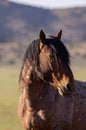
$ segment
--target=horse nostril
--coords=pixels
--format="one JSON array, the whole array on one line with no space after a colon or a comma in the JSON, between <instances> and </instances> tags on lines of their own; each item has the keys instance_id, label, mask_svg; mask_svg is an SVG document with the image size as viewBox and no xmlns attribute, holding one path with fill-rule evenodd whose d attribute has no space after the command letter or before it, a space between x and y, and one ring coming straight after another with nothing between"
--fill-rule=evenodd
<instances>
[{"instance_id":1,"label":"horse nostril","mask_svg":"<svg viewBox=\"0 0 86 130\"><path fill-rule=\"evenodd\" d=\"M70 92L72 89L70 84L67 84L67 88Z\"/></svg>"}]
</instances>

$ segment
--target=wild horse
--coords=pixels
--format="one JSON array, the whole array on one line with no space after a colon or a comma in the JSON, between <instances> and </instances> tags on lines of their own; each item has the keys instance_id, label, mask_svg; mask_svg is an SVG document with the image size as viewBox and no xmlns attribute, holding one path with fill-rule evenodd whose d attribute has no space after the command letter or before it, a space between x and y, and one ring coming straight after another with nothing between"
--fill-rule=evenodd
<instances>
[{"instance_id":1,"label":"wild horse","mask_svg":"<svg viewBox=\"0 0 86 130\"><path fill-rule=\"evenodd\" d=\"M86 83L81 82L77 81L74 81L74 77L72 72L70 68L70 55L67 49L61 40L62 31L61 31L57 34L54 36L47 35L41 30L39 35L39 39L34 40L28 47L24 56L23 64L21 70L19 84L20 82L20 89L21 93L18 106L18 115L21 122L23 126L26 130L86 130Z\"/></svg>"}]
</instances>

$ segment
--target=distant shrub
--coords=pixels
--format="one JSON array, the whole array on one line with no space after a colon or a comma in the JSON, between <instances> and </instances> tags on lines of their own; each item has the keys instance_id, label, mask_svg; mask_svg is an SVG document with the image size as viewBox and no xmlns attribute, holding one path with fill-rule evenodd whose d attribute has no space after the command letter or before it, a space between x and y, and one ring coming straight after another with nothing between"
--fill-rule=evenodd
<instances>
[{"instance_id":1,"label":"distant shrub","mask_svg":"<svg viewBox=\"0 0 86 130\"><path fill-rule=\"evenodd\" d=\"M11 59L7 62L11 65L14 65L15 64L15 60Z\"/></svg>"},{"instance_id":2,"label":"distant shrub","mask_svg":"<svg viewBox=\"0 0 86 130\"><path fill-rule=\"evenodd\" d=\"M2 61L2 56L0 54L0 61Z\"/></svg>"},{"instance_id":3,"label":"distant shrub","mask_svg":"<svg viewBox=\"0 0 86 130\"><path fill-rule=\"evenodd\" d=\"M86 52L84 55L83 53L83 58L85 58L86 60Z\"/></svg>"}]
</instances>

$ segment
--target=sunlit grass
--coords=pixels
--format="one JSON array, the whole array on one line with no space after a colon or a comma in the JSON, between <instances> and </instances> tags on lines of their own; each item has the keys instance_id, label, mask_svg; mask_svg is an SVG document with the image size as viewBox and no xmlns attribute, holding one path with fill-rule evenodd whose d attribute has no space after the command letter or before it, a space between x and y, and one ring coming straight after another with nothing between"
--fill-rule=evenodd
<instances>
[{"instance_id":1,"label":"sunlit grass","mask_svg":"<svg viewBox=\"0 0 86 130\"><path fill-rule=\"evenodd\" d=\"M82 80L82 81L86 81L86 59L79 56L80 57L76 57L74 56L72 60L72 67L71 65L72 69L72 70L74 74L75 79Z\"/></svg>"},{"instance_id":2,"label":"sunlit grass","mask_svg":"<svg viewBox=\"0 0 86 130\"><path fill-rule=\"evenodd\" d=\"M72 68L74 75L75 79L85 81L86 83L86 68L85 67L81 68L83 67L74 67Z\"/></svg>"},{"instance_id":3,"label":"sunlit grass","mask_svg":"<svg viewBox=\"0 0 86 130\"><path fill-rule=\"evenodd\" d=\"M17 69L13 67L1 67L0 70L0 130L22 130L22 128L19 121L18 122L17 113L17 105L19 94L18 79L19 72L18 71L18 67Z\"/></svg>"}]
</instances>

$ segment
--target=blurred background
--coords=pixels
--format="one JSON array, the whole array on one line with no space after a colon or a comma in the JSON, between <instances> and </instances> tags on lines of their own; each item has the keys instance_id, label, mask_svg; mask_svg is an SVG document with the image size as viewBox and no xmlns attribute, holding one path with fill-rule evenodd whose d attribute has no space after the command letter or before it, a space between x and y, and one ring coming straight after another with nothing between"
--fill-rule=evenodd
<instances>
[{"instance_id":1,"label":"blurred background","mask_svg":"<svg viewBox=\"0 0 86 130\"><path fill-rule=\"evenodd\" d=\"M41 0L39 1L35 0L29 1L31 0L0 0L0 130L23 130L17 117L17 106L19 95L19 87L18 82L20 70L24 53L29 43L34 39L39 37L39 33L42 28L46 33L53 34L53 35L57 33L61 28L63 31L62 40L65 45L68 49L71 55L71 67L74 74L75 79L86 81L86 1L84 0L60 0L60 2L56 0Z\"/></svg>"}]
</instances>

